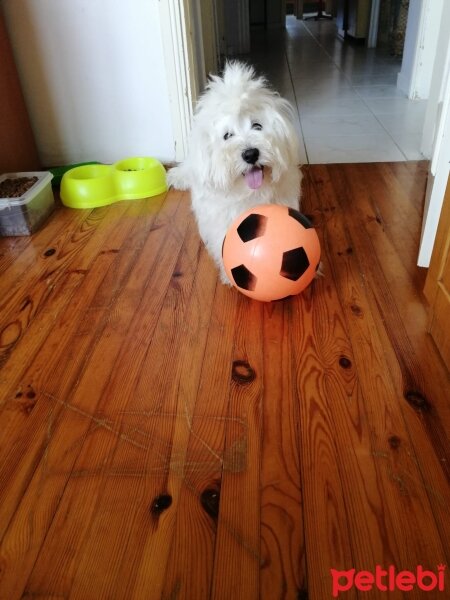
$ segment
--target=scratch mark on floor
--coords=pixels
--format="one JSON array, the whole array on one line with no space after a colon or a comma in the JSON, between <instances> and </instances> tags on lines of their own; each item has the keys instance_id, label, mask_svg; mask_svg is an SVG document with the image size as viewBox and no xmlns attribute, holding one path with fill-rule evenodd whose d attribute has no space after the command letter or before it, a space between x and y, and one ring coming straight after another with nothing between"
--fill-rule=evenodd
<instances>
[{"instance_id":1,"label":"scratch mark on floor","mask_svg":"<svg viewBox=\"0 0 450 600\"><path fill-rule=\"evenodd\" d=\"M194 438L206 451L206 455L197 449L197 460L186 460L188 449L188 443L182 445L180 451L173 447L173 440L164 439L154 431L149 431L122 421L119 428L114 426L115 420L111 417L95 415L51 394L43 392L44 397L74 414L90 422L90 427L66 448L63 454L57 457L61 460L85 444L88 437L101 429L113 435L118 440L146 453L153 463L144 469L122 468L104 470L105 466L89 469L75 469L71 475L75 477L87 477L101 474L113 477L136 477L154 474L172 472L183 478L189 473L206 473L223 469L233 472L240 472L246 468L246 463L248 424L241 418L208 415L195 415L195 420L185 403L184 413L152 411L119 411L116 416L132 416L145 421L153 419L165 419L177 422L185 421L189 437ZM241 428L241 435L227 448L216 449L197 432L195 425L196 420L200 425L208 421L219 423L224 427L230 423ZM55 415L52 407L47 425L44 455L44 478L49 475L49 450L55 426ZM62 474L53 460L52 474Z\"/></svg>"}]
</instances>

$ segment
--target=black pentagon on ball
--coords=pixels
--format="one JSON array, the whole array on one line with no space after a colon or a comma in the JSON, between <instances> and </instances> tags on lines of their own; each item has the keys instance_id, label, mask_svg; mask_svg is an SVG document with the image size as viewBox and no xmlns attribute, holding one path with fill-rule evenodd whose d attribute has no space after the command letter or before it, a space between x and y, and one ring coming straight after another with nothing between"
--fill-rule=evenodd
<instances>
[{"instance_id":1,"label":"black pentagon on ball","mask_svg":"<svg viewBox=\"0 0 450 600\"><path fill-rule=\"evenodd\" d=\"M246 268L245 265L242 264L230 270L234 281L237 286L242 289L249 291L254 291L256 286L257 281L257 277Z\"/></svg>"},{"instance_id":2,"label":"black pentagon on ball","mask_svg":"<svg viewBox=\"0 0 450 600\"><path fill-rule=\"evenodd\" d=\"M293 218L297 221L306 229L312 228L313 226L309 219L304 215L295 209L289 208L288 210L289 216Z\"/></svg>"},{"instance_id":3,"label":"black pentagon on ball","mask_svg":"<svg viewBox=\"0 0 450 600\"><path fill-rule=\"evenodd\" d=\"M282 262L280 273L281 276L296 282L305 272L308 268L310 264L308 257L303 247L301 247L284 252Z\"/></svg>"},{"instance_id":4,"label":"black pentagon on ball","mask_svg":"<svg viewBox=\"0 0 450 600\"><path fill-rule=\"evenodd\" d=\"M266 216L255 213L252 213L247 217L243 220L237 228L237 232L239 236L244 243L252 240L259 237L263 236L266 230L267 222L268 218Z\"/></svg>"}]
</instances>

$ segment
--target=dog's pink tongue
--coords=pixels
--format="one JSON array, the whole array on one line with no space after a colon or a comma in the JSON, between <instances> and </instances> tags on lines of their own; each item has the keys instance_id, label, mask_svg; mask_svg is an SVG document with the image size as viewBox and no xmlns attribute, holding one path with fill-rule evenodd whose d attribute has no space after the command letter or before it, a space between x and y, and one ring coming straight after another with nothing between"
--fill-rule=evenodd
<instances>
[{"instance_id":1,"label":"dog's pink tongue","mask_svg":"<svg viewBox=\"0 0 450 600\"><path fill-rule=\"evenodd\" d=\"M245 179L247 184L249 188L254 189L258 189L262 185L263 179L263 171L261 167L253 166L250 170L245 173Z\"/></svg>"}]
</instances>

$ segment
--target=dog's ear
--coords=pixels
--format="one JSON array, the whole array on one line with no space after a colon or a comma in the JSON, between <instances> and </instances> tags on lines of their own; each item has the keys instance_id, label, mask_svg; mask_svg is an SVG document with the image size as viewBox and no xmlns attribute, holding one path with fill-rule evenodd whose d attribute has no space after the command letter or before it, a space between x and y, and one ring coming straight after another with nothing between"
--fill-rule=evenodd
<instances>
[{"instance_id":1,"label":"dog's ear","mask_svg":"<svg viewBox=\"0 0 450 600\"><path fill-rule=\"evenodd\" d=\"M211 154L212 150L210 147L211 144L209 135L199 123L194 125L191 135L189 153L186 162L190 171L190 176L193 182L197 184L204 185L208 183L211 177Z\"/></svg>"},{"instance_id":2,"label":"dog's ear","mask_svg":"<svg viewBox=\"0 0 450 600\"><path fill-rule=\"evenodd\" d=\"M210 155L211 157L210 141L208 135L199 126L194 124L189 141L189 148L186 158L177 166L171 169L168 174L168 183L179 189L190 189L194 186L203 185L207 184L211 176L210 170L211 166Z\"/></svg>"},{"instance_id":3,"label":"dog's ear","mask_svg":"<svg viewBox=\"0 0 450 600\"><path fill-rule=\"evenodd\" d=\"M277 110L272 113L273 127L277 134L284 143L284 150L287 154L284 159L290 164L300 164L300 131L295 112L291 104L286 100L278 96L274 99Z\"/></svg>"}]
</instances>

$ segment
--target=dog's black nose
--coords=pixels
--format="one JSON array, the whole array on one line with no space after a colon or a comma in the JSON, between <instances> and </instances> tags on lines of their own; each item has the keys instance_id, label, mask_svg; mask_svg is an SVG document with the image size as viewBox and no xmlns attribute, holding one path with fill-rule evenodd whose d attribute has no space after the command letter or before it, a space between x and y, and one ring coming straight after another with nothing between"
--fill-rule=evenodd
<instances>
[{"instance_id":1,"label":"dog's black nose","mask_svg":"<svg viewBox=\"0 0 450 600\"><path fill-rule=\"evenodd\" d=\"M257 161L259 157L259 150L256 148L249 148L244 151L243 150L242 156L243 160L249 164L253 164L254 165Z\"/></svg>"}]
</instances>

